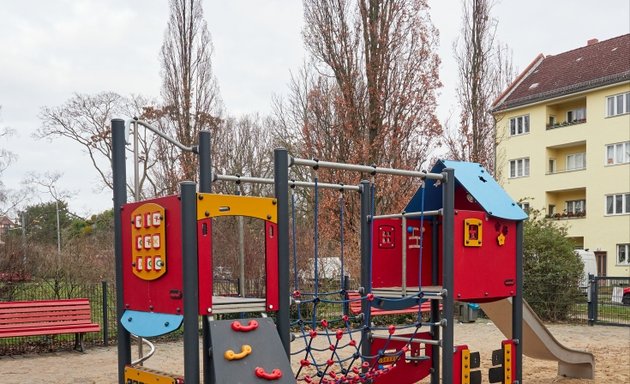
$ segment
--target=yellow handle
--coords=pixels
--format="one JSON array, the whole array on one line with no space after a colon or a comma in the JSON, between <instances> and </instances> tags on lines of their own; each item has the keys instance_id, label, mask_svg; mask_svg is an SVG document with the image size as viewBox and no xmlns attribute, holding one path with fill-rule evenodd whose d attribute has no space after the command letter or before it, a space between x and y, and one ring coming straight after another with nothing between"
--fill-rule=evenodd
<instances>
[{"instance_id":1,"label":"yellow handle","mask_svg":"<svg viewBox=\"0 0 630 384\"><path fill-rule=\"evenodd\" d=\"M250 345L243 345L240 353L235 353L235 352L231 350L227 350L224 354L225 359L229 361L242 359L248 355L252 352L252 349Z\"/></svg>"}]
</instances>

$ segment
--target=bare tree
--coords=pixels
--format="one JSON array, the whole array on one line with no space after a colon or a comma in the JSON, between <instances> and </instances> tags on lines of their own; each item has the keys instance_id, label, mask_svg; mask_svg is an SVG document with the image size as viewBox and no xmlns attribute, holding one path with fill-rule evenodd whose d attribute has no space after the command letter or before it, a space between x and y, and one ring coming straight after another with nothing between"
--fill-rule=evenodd
<instances>
[{"instance_id":1,"label":"bare tree","mask_svg":"<svg viewBox=\"0 0 630 384\"><path fill-rule=\"evenodd\" d=\"M55 107L42 107L39 115L42 125L35 134L36 137L51 140L58 138L65 138L80 144L87 154L103 185L112 188L111 169L112 150L110 122L112 118L123 116L139 116L147 106L153 103L149 100L140 96L124 97L114 92L104 92L93 95L76 94L62 105ZM140 155L143 160L142 184L151 184L149 170L155 165L156 159L150 158L150 153L156 145L155 138L145 133L140 138Z\"/></svg>"},{"instance_id":2,"label":"bare tree","mask_svg":"<svg viewBox=\"0 0 630 384\"><path fill-rule=\"evenodd\" d=\"M492 172L494 168L496 139L495 134L496 121L491 113L492 103L513 77L514 73L508 48L497 41L496 36L497 20L490 17L493 4L492 0L463 0L461 38L455 41L453 46L459 74L458 80L457 97L460 110L457 128L451 128L446 131L445 142L451 158L481 163L485 168Z\"/></svg>"},{"instance_id":3,"label":"bare tree","mask_svg":"<svg viewBox=\"0 0 630 384\"><path fill-rule=\"evenodd\" d=\"M418 169L429 160L430 153L439 143L441 127L435 113L436 103L436 90L441 86L438 76L437 33L430 20L427 1L421 0L304 0L305 27L303 33L310 59L299 73L291 77L290 94L286 100L275 99L275 110L278 133L294 141L288 145L296 155L335 161L367 164L408 169ZM376 179L377 186L388 189L377 201L377 211L400 210L418 186L419 181L379 175ZM320 202L321 214L328 218L322 218L322 235L332 239L337 237L339 206L336 194L325 194ZM335 171L318 170L318 176L322 179L354 184L370 175L358 175ZM349 237L359 229L354 213L358 212L357 198L348 196L346 221Z\"/></svg>"},{"instance_id":4,"label":"bare tree","mask_svg":"<svg viewBox=\"0 0 630 384\"><path fill-rule=\"evenodd\" d=\"M195 144L199 130L217 130L220 124L221 104L217 82L213 74L211 59L213 48L209 31L203 15L201 0L170 0L170 15L161 51L162 73L163 82L161 91L164 105L160 109L155 111L155 117L160 118L159 123L164 130L186 146ZM177 182L182 179L196 180L196 162L195 155L191 153L184 153L161 146L159 150L163 161L160 171L164 177L162 181L167 192L176 192ZM173 170L168 175L167 168Z\"/></svg>"}]
</instances>

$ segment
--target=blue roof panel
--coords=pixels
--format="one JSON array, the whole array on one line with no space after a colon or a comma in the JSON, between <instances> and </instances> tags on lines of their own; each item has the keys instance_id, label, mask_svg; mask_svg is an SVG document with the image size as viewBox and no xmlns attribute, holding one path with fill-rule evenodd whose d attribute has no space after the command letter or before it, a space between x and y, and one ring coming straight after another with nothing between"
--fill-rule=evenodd
<instances>
[{"instance_id":1,"label":"blue roof panel","mask_svg":"<svg viewBox=\"0 0 630 384\"><path fill-rule=\"evenodd\" d=\"M461 186L478 202L489 215L505 219L521 221L526 219L527 215L509 196L488 172L478 163L445 160L441 160L436 163L431 172L440 174L444 168L453 168L455 172L456 186ZM434 210L442 207L442 188L432 180L427 180L424 203L424 210ZM406 212L418 212L422 210L422 192L420 188L413 197L405 209Z\"/></svg>"}]
</instances>

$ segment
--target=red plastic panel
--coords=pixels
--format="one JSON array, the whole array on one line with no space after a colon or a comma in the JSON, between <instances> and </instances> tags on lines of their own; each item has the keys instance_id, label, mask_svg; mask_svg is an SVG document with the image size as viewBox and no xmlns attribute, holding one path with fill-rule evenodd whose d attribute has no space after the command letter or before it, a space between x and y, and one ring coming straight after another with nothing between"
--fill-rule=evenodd
<instances>
[{"instance_id":1,"label":"red plastic panel","mask_svg":"<svg viewBox=\"0 0 630 384\"><path fill-rule=\"evenodd\" d=\"M455 300L478 302L490 301L508 297L515 296L516 290L515 282L516 274L516 223L508 220L487 216L484 212L459 210L455 216L454 225L454 266L455 270L454 281ZM481 246L477 247L466 246L465 241L466 219L476 219L481 220L482 232Z\"/></svg>"},{"instance_id":2,"label":"red plastic panel","mask_svg":"<svg viewBox=\"0 0 630 384\"><path fill-rule=\"evenodd\" d=\"M178 314L182 314L182 279L181 238L181 215L180 202L176 195L123 205L121 212L123 259L123 278L124 292L123 296L125 308L139 311ZM153 280L144 280L135 275L132 254L136 246L136 239L132 239L133 211L146 203L154 203L164 208L165 238L163 242L166 246L164 252L167 256L166 260L168 264L165 274Z\"/></svg>"},{"instance_id":3,"label":"red plastic panel","mask_svg":"<svg viewBox=\"0 0 630 384\"><path fill-rule=\"evenodd\" d=\"M393 365L387 363L388 357L385 357L381 360L383 368L388 368L386 372L376 377L373 382L375 384L390 384L394 383L401 384L409 384L417 382L430 375L432 354L431 347L423 344L411 343L409 349L406 353L409 356L417 357L422 355L430 357L428 359L419 361L412 361L404 359L402 356ZM371 348L371 355L377 355L384 347L388 348L383 352L394 352L405 347L407 343L404 341L386 340L377 338L372 341ZM427 339L431 339L430 332L423 332L415 335L415 338ZM413 334L397 334L396 336L407 338L413 336Z\"/></svg>"},{"instance_id":4,"label":"red plastic panel","mask_svg":"<svg viewBox=\"0 0 630 384\"><path fill-rule=\"evenodd\" d=\"M420 220L407 220L406 225L409 230L402 230L402 219L378 219L374 221L372 281L372 288L397 287L402 287L402 233L407 237L407 264L406 283L408 287L418 286L420 244L422 240L423 255L422 260L422 285L431 285L431 237L432 229L430 221L424 220L424 231L420 231Z\"/></svg>"},{"instance_id":5,"label":"red plastic panel","mask_svg":"<svg viewBox=\"0 0 630 384\"><path fill-rule=\"evenodd\" d=\"M266 305L267 311L277 311L279 306L279 294L278 263L278 247L277 224L265 220L265 253L266 275Z\"/></svg>"},{"instance_id":6,"label":"red plastic panel","mask_svg":"<svg viewBox=\"0 0 630 384\"><path fill-rule=\"evenodd\" d=\"M198 291L199 315L211 315L211 312L208 312L208 308L212 308L213 282L212 244L212 218L206 218L208 219L198 220L197 224L198 238L198 281L199 287Z\"/></svg>"}]
</instances>

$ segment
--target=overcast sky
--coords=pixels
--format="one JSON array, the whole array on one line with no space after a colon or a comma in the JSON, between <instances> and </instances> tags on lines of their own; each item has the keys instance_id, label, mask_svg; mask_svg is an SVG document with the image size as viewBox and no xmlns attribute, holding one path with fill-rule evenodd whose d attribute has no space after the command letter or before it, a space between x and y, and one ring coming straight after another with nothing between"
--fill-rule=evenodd
<instances>
[{"instance_id":1,"label":"overcast sky","mask_svg":"<svg viewBox=\"0 0 630 384\"><path fill-rule=\"evenodd\" d=\"M0 141L0 146L15 152L19 159L2 175L5 186L16 189L28 172L62 172L57 189L71 192L70 210L85 216L111 207L111 192L101 190L97 177L80 145L65 139L50 142L32 139L32 133L41 125L37 116L41 106L60 106L75 93L94 94L103 91L158 97L160 88L159 52L168 18L167 0L4 0L0 12L0 124L13 128L17 132L11 139ZM270 113L271 95L285 94L291 71L297 71L305 56L301 39L302 8L299 0L204 0L203 5L215 49L213 64L227 112L232 115L257 112ZM545 0L514 1L502 0L495 5L493 16L499 20L498 39L511 46L514 66L522 71L539 53L554 54L584 46L591 37L603 40L630 32L630 0ZM456 72L452 57L452 44L460 29L460 0L429 0L433 22L440 32L442 66L440 77L444 84L439 101L439 116L443 121L453 109ZM49 196L40 193L30 203L49 201Z\"/></svg>"}]
</instances>

